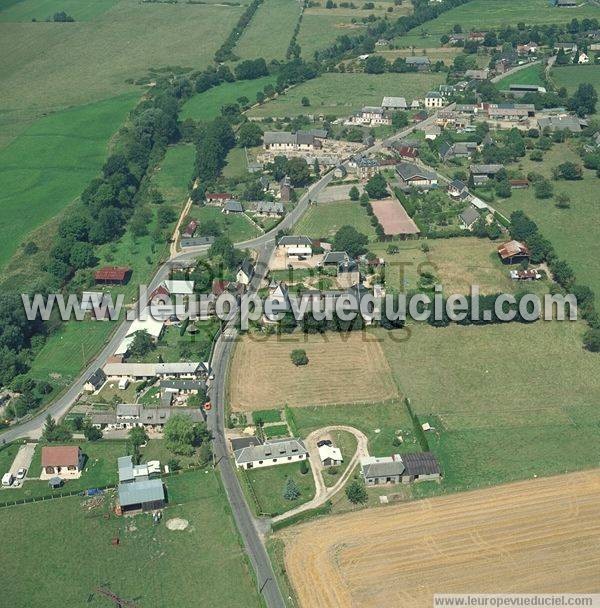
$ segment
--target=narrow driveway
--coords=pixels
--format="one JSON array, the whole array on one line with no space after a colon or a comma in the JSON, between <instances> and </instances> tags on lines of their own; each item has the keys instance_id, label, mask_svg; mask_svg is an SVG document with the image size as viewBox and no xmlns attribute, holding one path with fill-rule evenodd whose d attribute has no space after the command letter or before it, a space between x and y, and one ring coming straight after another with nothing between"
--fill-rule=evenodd
<instances>
[{"instance_id":1,"label":"narrow driveway","mask_svg":"<svg viewBox=\"0 0 600 608\"><path fill-rule=\"evenodd\" d=\"M281 521L305 511L319 507L341 490L353 471L360 458L368 456L368 438L360 431L351 426L336 425L319 429L309 434L305 441L310 457L312 474L315 482L315 497L310 501L281 515L274 517L273 522ZM357 440L357 448L346 469L334 486L326 487L323 478L323 468L318 452L317 441L331 431L345 431L354 435Z\"/></svg>"}]
</instances>

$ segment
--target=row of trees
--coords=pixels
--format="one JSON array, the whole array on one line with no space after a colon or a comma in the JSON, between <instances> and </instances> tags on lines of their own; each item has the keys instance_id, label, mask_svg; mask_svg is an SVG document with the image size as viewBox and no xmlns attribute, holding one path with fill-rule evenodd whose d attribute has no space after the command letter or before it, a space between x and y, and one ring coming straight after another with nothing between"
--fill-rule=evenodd
<instances>
[{"instance_id":1,"label":"row of trees","mask_svg":"<svg viewBox=\"0 0 600 608\"><path fill-rule=\"evenodd\" d=\"M216 52L214 57L215 63L223 63L227 61L234 61L238 59L233 50L244 31L251 21L255 13L264 0L252 0L226 39L221 46Z\"/></svg>"}]
</instances>

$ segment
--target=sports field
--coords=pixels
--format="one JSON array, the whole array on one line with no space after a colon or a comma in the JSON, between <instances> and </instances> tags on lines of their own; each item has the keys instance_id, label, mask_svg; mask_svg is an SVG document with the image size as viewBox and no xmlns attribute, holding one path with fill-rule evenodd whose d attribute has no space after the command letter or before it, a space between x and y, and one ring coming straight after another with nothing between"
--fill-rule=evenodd
<instances>
[{"instance_id":1,"label":"sports field","mask_svg":"<svg viewBox=\"0 0 600 608\"><path fill-rule=\"evenodd\" d=\"M229 399L232 411L247 411L288 405L294 407L335 403L374 402L397 396L397 391L388 365L378 342L364 332L351 332L347 334L332 333L320 334L299 334L260 337L254 334L242 337L236 346L229 376L230 382ZM294 366L289 355L295 349L305 349L310 362L305 366Z\"/></svg>"},{"instance_id":2,"label":"sports field","mask_svg":"<svg viewBox=\"0 0 600 608\"><path fill-rule=\"evenodd\" d=\"M350 225L354 227L361 233L366 235L372 240L375 236L375 231L365 210L358 202L346 201L321 203L311 206L294 227L294 233L308 236L312 238L331 238L343 225Z\"/></svg>"},{"instance_id":3,"label":"sports field","mask_svg":"<svg viewBox=\"0 0 600 608\"><path fill-rule=\"evenodd\" d=\"M407 35L395 39L396 44L404 46L411 44L418 46L432 46L438 43L441 35L450 33L455 24L460 24L465 32L484 29L498 29L504 26L514 26L521 22L527 25L556 24L567 25L574 18L581 20L585 18L600 18L600 8L590 3L581 2L577 7L563 9L554 7L546 0L532 0L525 4L519 0L474 0L443 13L437 18L409 31ZM423 29L428 34L426 38L421 37ZM486 18L482 22L482 14Z\"/></svg>"},{"instance_id":4,"label":"sports field","mask_svg":"<svg viewBox=\"0 0 600 608\"><path fill-rule=\"evenodd\" d=\"M384 608L400 606L431 607L434 593L562 593L591 593L597 591L597 565L600 560L600 472L595 470L564 476L532 480L490 489L381 508L328 518L291 529L279 535L285 542L285 566L302 607L322 606L328 608L355 606Z\"/></svg>"},{"instance_id":5,"label":"sports field","mask_svg":"<svg viewBox=\"0 0 600 608\"><path fill-rule=\"evenodd\" d=\"M383 228L386 235L415 234L419 234L419 229L401 204L395 199L389 199L372 201L373 210Z\"/></svg>"},{"instance_id":6,"label":"sports field","mask_svg":"<svg viewBox=\"0 0 600 608\"><path fill-rule=\"evenodd\" d=\"M258 79L243 81L238 81L230 83L224 83L205 92L195 95L184 104L180 115L182 120L189 118L199 121L208 121L220 115L221 107L229 103L235 103L239 98L244 97L248 98L253 104L256 100L256 94L269 84L275 84L277 78L273 76L266 76Z\"/></svg>"},{"instance_id":7,"label":"sports field","mask_svg":"<svg viewBox=\"0 0 600 608\"><path fill-rule=\"evenodd\" d=\"M59 112L38 120L8 146L0 151L0 175L3 187L0 193L0 206L3 211L3 221L0 227L0 268L5 265L27 234L57 214L81 193L89 181L99 170L106 157L109 139L116 131L138 99L138 95L133 93Z\"/></svg>"},{"instance_id":8,"label":"sports field","mask_svg":"<svg viewBox=\"0 0 600 608\"><path fill-rule=\"evenodd\" d=\"M444 75L435 73L417 74L412 73L402 74L386 74L376 75L360 73L325 73L319 77L292 88L286 94L250 111L249 116L265 117L269 116L280 117L311 114L339 116L348 115L366 105L380 105L384 96L403 96L408 99L421 97L429 90L443 83ZM302 97L309 97L310 106L306 107L301 104Z\"/></svg>"},{"instance_id":9,"label":"sports field","mask_svg":"<svg viewBox=\"0 0 600 608\"><path fill-rule=\"evenodd\" d=\"M241 608L261 606L249 564L242 548L218 476L211 470L187 473L167 479L169 504L159 525L153 525L151 514L116 518L110 508L111 494L101 507L87 509L81 497L67 498L48 502L12 507L4 510L0 528L3 537L13 536L20 541L4 545L0 560L4 574L11 583L3 592L3 603L14 608L41 606L52 608L75 606L106 607L108 601L93 590L103 585L122 597L144 607L174 606L189 608L200 605L221 605ZM168 530L166 523L172 518L180 518L189 522L186 530ZM49 560L62 567L53 569L52 576L39 576L40 572L47 571ZM115 537L120 541L117 547L111 542Z\"/></svg>"},{"instance_id":10,"label":"sports field","mask_svg":"<svg viewBox=\"0 0 600 608\"><path fill-rule=\"evenodd\" d=\"M263 57L268 61L272 59L284 60L286 52L301 11L301 4L295 0L264 0L254 15L249 25L245 30L234 50L235 54L244 59Z\"/></svg>"}]
</instances>

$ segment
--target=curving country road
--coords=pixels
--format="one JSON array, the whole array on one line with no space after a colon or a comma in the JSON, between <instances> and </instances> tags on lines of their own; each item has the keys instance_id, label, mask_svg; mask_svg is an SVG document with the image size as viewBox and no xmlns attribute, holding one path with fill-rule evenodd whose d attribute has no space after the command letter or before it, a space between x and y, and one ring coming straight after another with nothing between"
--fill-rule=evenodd
<instances>
[{"instance_id":1,"label":"curving country road","mask_svg":"<svg viewBox=\"0 0 600 608\"><path fill-rule=\"evenodd\" d=\"M246 550L256 573L259 589L269 608L285 608L285 604L264 545L260 527L264 523L254 517L246 501L228 453L224 430L225 404L228 368L237 335L234 319L228 323L215 344L211 365L214 376L209 392L213 408L208 414L207 423L214 436L213 446L216 465L219 469L226 493ZM97 368L103 367L126 335L132 321L123 320L101 351L87 366L66 391L46 408L30 419L1 433L0 438L4 443L23 437L38 438L41 434L45 419L48 414L58 419L65 415L80 395L87 379ZM300 199L292 211L272 230L256 238L234 244L238 249L255 249L257 254L255 274L248 291L256 291L265 277L277 234L280 230L290 230L303 215L310 203L333 180L333 172L329 171L313 184ZM194 259L208 251L207 245L172 254L169 260L159 267L148 286L149 293L168 277L172 262ZM364 155L379 152L390 143L434 122L437 116L437 111L422 122L404 129L388 139L378 142L363 151ZM348 158L341 164L348 165Z\"/></svg>"}]
</instances>

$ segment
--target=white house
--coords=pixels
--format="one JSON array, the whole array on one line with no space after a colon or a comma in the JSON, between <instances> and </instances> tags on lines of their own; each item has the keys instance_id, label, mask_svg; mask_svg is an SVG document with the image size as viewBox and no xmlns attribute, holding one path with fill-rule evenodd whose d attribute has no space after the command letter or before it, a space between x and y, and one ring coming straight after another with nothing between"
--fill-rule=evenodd
<instances>
[{"instance_id":1,"label":"white house","mask_svg":"<svg viewBox=\"0 0 600 608\"><path fill-rule=\"evenodd\" d=\"M241 264L237 271L236 278L237 282L243 285L248 285L251 281L254 274L254 268L249 259L245 259Z\"/></svg>"},{"instance_id":2,"label":"white house","mask_svg":"<svg viewBox=\"0 0 600 608\"><path fill-rule=\"evenodd\" d=\"M331 445L320 445L318 449L320 459L323 466L336 466L342 464L343 460L342 455L340 449Z\"/></svg>"},{"instance_id":3,"label":"white house","mask_svg":"<svg viewBox=\"0 0 600 608\"><path fill-rule=\"evenodd\" d=\"M178 280L167 280L162 283L170 295L192 295L194 292L194 281Z\"/></svg>"},{"instance_id":4,"label":"white house","mask_svg":"<svg viewBox=\"0 0 600 608\"><path fill-rule=\"evenodd\" d=\"M284 235L279 240L277 245L279 249L284 249L287 256L290 257L312 257L312 242L310 238L306 236L300 236Z\"/></svg>"},{"instance_id":5,"label":"white house","mask_svg":"<svg viewBox=\"0 0 600 608\"><path fill-rule=\"evenodd\" d=\"M267 440L263 443L256 437L233 439L231 441L237 467L244 469L262 468L282 464L287 464L308 459L308 452L302 440L294 438L280 439L271 439Z\"/></svg>"},{"instance_id":6,"label":"white house","mask_svg":"<svg viewBox=\"0 0 600 608\"><path fill-rule=\"evenodd\" d=\"M585 53L582 52L579 56L578 60L578 64L588 64L590 61L589 56Z\"/></svg>"},{"instance_id":7,"label":"white house","mask_svg":"<svg viewBox=\"0 0 600 608\"><path fill-rule=\"evenodd\" d=\"M426 108L431 109L439 108L443 107L444 103L444 98L442 94L436 91L430 91L425 95L424 104Z\"/></svg>"}]
</instances>

